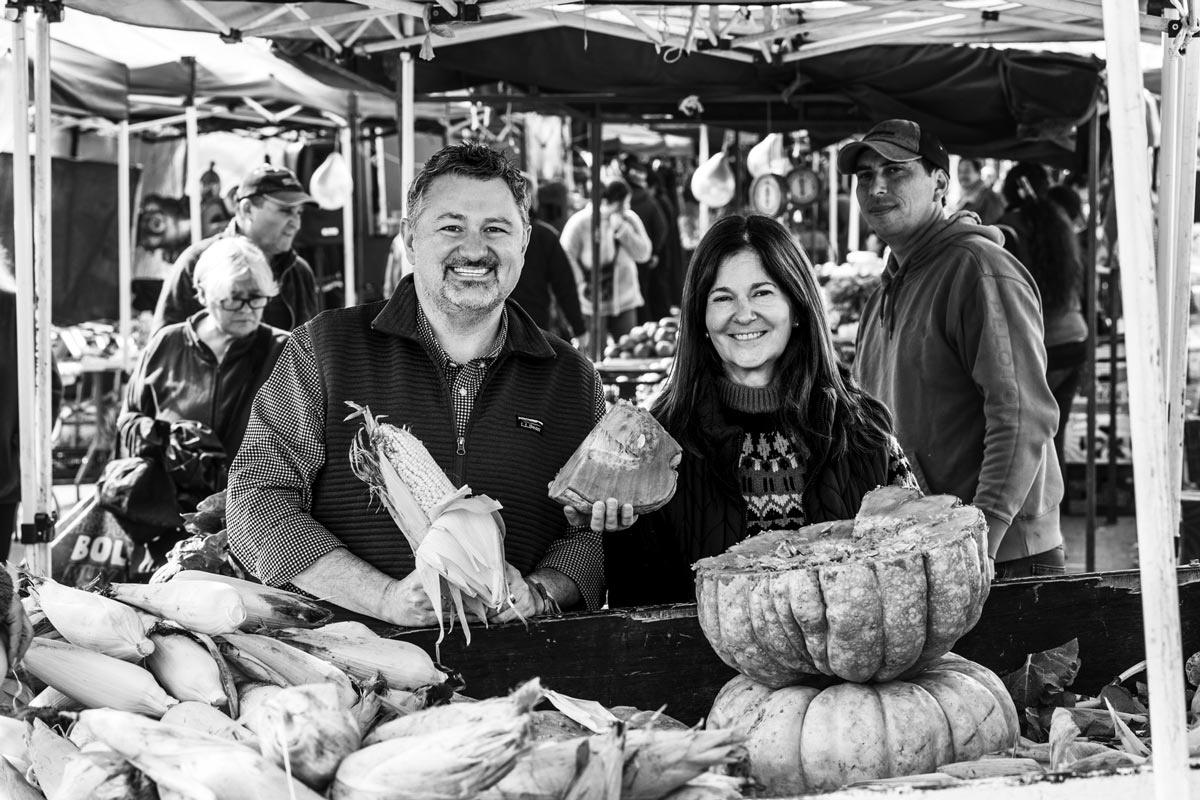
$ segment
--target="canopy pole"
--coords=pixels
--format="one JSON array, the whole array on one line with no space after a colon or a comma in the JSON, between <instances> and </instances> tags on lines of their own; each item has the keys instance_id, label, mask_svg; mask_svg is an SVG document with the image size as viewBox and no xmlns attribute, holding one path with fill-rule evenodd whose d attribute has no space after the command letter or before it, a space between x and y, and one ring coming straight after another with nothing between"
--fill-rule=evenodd
<instances>
[{"instance_id":1,"label":"canopy pole","mask_svg":"<svg viewBox=\"0 0 1200 800\"><path fill-rule=\"evenodd\" d=\"M1181 518L1181 495L1183 480L1183 447L1186 404L1187 342L1190 302L1190 264L1195 194L1196 152L1200 90L1200 53L1195 42L1191 42L1182 52L1164 57L1182 62L1173 99L1177 99L1178 105L1175 114L1179 128L1175 141L1176 190L1171 194L1174 240L1167 245L1174 250L1173 265L1174 282L1169 293L1171 307L1169 348L1166 353L1169 410L1168 431L1171 500L1175 518L1172 532L1177 535ZM1160 221L1168 211L1160 209Z\"/></svg>"},{"instance_id":2,"label":"canopy pole","mask_svg":"<svg viewBox=\"0 0 1200 800\"><path fill-rule=\"evenodd\" d=\"M1109 63L1121 66L1107 72L1120 248L1122 293L1125 304L1126 346L1142 601L1154 747L1154 786L1157 800L1171 800L1188 796L1188 764L1181 632L1170 497L1167 449L1161 435L1166 431L1163 356L1157 302L1145 116L1139 46L1138 4L1120 0L1103 0L1104 31Z\"/></svg>"},{"instance_id":3,"label":"canopy pole","mask_svg":"<svg viewBox=\"0 0 1200 800\"><path fill-rule=\"evenodd\" d=\"M51 124L51 56L50 21L43 7L33 15L35 39L34 103L34 243L35 293L34 316L36 391L33 430L37 447L38 511L48 513L50 528L38 531L38 542L29 546L26 558L36 574L52 575L50 547L56 515L53 509L52 443L53 415L51 372L51 344L53 281L53 234Z\"/></svg>"},{"instance_id":4,"label":"canopy pole","mask_svg":"<svg viewBox=\"0 0 1200 800\"><path fill-rule=\"evenodd\" d=\"M414 127L415 107L414 96L415 70L412 53L404 50L400 55L400 95L401 117L398 121L401 139L400 146L400 175L402 194L402 216L407 217L407 194L415 173L414 149L415 145Z\"/></svg>"},{"instance_id":5,"label":"canopy pole","mask_svg":"<svg viewBox=\"0 0 1200 800\"><path fill-rule=\"evenodd\" d=\"M17 288L18 411L25 424L20 425L21 493L20 542L27 547L28 568L35 574L49 576L48 549L43 543L52 537L53 517L49 484L43 477L43 460L49 455L49 444L39 436L39 420L48 414L51 403L49 381L43 382L39 361L48 359L48 351L39 347L38 304L49 299L42 296L43 289L34 259L32 185L29 140L29 83L25 16L21 12L11 24L13 106L11 116L13 128L13 184L14 266Z\"/></svg>"},{"instance_id":6,"label":"canopy pole","mask_svg":"<svg viewBox=\"0 0 1200 800\"><path fill-rule=\"evenodd\" d=\"M847 225L848 235L847 251L851 252L861 249L860 217L861 215L857 195L858 182L857 175L852 174L850 178L849 203L849 208Z\"/></svg>"},{"instance_id":7,"label":"canopy pole","mask_svg":"<svg viewBox=\"0 0 1200 800\"><path fill-rule=\"evenodd\" d=\"M352 127L348 124L340 130L341 149L352 178L352 188L342 207L344 306L349 307L357 304L356 288L354 210L353 208L358 186L354 160L353 138Z\"/></svg>"},{"instance_id":8,"label":"canopy pole","mask_svg":"<svg viewBox=\"0 0 1200 800\"><path fill-rule=\"evenodd\" d=\"M1089 125L1088 214L1086 233L1088 242L1085 266L1085 312L1087 323L1087 373L1090 377L1086 390L1087 405L1085 471L1085 571L1095 571L1096 519L1096 442L1097 388L1096 367L1098 292L1097 262L1098 256L1097 237L1099 222L1099 173L1101 168L1100 155L1102 118L1098 107ZM1115 441L1110 441L1110 447L1115 446Z\"/></svg>"},{"instance_id":9,"label":"canopy pole","mask_svg":"<svg viewBox=\"0 0 1200 800\"><path fill-rule=\"evenodd\" d=\"M198 114L193 100L185 107L185 119L186 141L185 192L189 199L190 230L191 242L194 245L200 242L202 237L201 202L199 187Z\"/></svg>"},{"instance_id":10,"label":"canopy pole","mask_svg":"<svg viewBox=\"0 0 1200 800\"><path fill-rule=\"evenodd\" d=\"M601 243L600 239L601 217L601 162L603 151L602 118L599 104L594 104L589 127L590 148L592 156L590 174L590 198L592 206L591 233L592 266L591 275L587 279L591 281L592 317L591 348L593 361L598 362L602 359L607 343L606 331L607 323L601 312L602 301L601 288ZM702 202L699 207L705 208Z\"/></svg>"},{"instance_id":11,"label":"canopy pole","mask_svg":"<svg viewBox=\"0 0 1200 800\"><path fill-rule=\"evenodd\" d=\"M384 140L381 129L377 127L373 130L373 143L376 190L378 198L378 213L379 225L377 230L386 230L389 218L389 210L387 194L386 164Z\"/></svg>"},{"instance_id":12,"label":"canopy pole","mask_svg":"<svg viewBox=\"0 0 1200 800\"><path fill-rule=\"evenodd\" d=\"M839 251L839 232L838 209L839 179L836 162L837 158L837 147L832 145L826 148L828 177L828 228L830 245L829 262L836 264L845 258Z\"/></svg>"},{"instance_id":13,"label":"canopy pole","mask_svg":"<svg viewBox=\"0 0 1200 800\"><path fill-rule=\"evenodd\" d=\"M1176 211L1181 180L1179 147L1181 116L1182 60L1177 52L1172 52L1176 40L1165 31L1162 37L1162 73L1161 144L1159 151L1158 219L1157 264L1159 319L1164 357L1164 385L1167 419L1167 481L1172 513L1171 531L1178 533L1181 509L1177 495L1182 477L1182 383L1178 387L1173 373L1175 340L1185 329L1176 329L1175 302L1171 294L1176 286L1176 274L1179 269L1176 245L1179 221ZM1173 8L1164 8L1164 18L1178 21L1178 11Z\"/></svg>"},{"instance_id":14,"label":"canopy pole","mask_svg":"<svg viewBox=\"0 0 1200 800\"><path fill-rule=\"evenodd\" d=\"M699 127L699 150L698 163L703 165L710 159L710 145L707 125L701 123ZM710 210L705 202L698 202L697 232L697 238L702 238L710 226Z\"/></svg>"},{"instance_id":15,"label":"canopy pole","mask_svg":"<svg viewBox=\"0 0 1200 800\"><path fill-rule=\"evenodd\" d=\"M118 195L117 223L118 227L118 270L120 363L123 370L130 370L132 366L131 320L132 302L131 292L132 272L131 200L130 167L130 137L129 120L121 120L118 126L118 173L117 177Z\"/></svg>"}]
</instances>

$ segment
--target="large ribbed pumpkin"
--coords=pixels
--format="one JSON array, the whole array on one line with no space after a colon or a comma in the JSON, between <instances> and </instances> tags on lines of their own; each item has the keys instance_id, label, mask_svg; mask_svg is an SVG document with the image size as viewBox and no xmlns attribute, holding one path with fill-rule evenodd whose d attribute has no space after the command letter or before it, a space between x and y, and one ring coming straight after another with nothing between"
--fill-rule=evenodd
<instances>
[{"instance_id":1,"label":"large ribbed pumpkin","mask_svg":"<svg viewBox=\"0 0 1200 800\"><path fill-rule=\"evenodd\" d=\"M696 563L696 589L700 626L716 652L729 667L773 688L794 684L815 673L856 681L882 681L910 675L943 654L977 622L990 587L985 573L987 524L981 512L947 495L924 497L909 489L887 487L868 493L855 520L810 525L795 531L769 531L738 543L723 554Z\"/></svg>"},{"instance_id":2,"label":"large ribbed pumpkin","mask_svg":"<svg viewBox=\"0 0 1200 800\"><path fill-rule=\"evenodd\" d=\"M969 760L1015 745L1020 731L1016 709L1000 678L984 667L949 653L910 680L867 684L845 682L823 689L798 685L776 690L740 675L725 685L716 698L706 723L709 728L737 728L746 733L751 773L766 786L768 797L832 790L851 782L932 772L945 763Z\"/></svg>"}]
</instances>

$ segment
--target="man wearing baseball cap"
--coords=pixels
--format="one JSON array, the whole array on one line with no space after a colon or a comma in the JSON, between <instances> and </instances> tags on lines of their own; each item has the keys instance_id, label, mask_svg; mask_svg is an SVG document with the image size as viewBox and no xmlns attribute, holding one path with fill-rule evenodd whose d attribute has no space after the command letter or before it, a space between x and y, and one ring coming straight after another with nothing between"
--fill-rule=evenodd
<instances>
[{"instance_id":1,"label":"man wearing baseball cap","mask_svg":"<svg viewBox=\"0 0 1200 800\"><path fill-rule=\"evenodd\" d=\"M303 206L315 202L291 170L265 163L253 168L235 191L236 213L226 230L187 248L177 260L163 286L156 309L154 324L155 329L185 320L202 308L195 295L193 276L199 256L219 238L242 235L254 242L268 256L280 293L271 299L263 311L262 323L288 331L306 322L318 312L317 290L313 271L307 262L295 253L292 243L299 230Z\"/></svg>"},{"instance_id":2,"label":"man wearing baseball cap","mask_svg":"<svg viewBox=\"0 0 1200 800\"><path fill-rule=\"evenodd\" d=\"M1059 413L1047 383L1041 302L1034 281L1021 263L1004 249L999 229L980 225L966 214L946 219L945 200L950 178L947 152L931 131L911 120L888 120L875 125L862 140L844 146L837 157L840 172L857 176L857 198L869 225L891 250L880 286L867 301L859 326L854 372L864 388L893 410L896 432L924 492L954 495L982 510L988 523L989 564L998 579L1063 572L1065 563L1059 516L1063 482L1053 443Z\"/></svg>"}]
</instances>

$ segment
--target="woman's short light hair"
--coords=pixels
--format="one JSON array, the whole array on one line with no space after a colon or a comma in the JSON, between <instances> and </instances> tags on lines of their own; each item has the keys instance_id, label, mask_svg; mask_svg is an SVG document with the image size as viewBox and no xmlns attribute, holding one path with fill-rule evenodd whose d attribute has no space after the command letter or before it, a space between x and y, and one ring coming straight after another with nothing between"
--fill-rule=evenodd
<instances>
[{"instance_id":1,"label":"woman's short light hair","mask_svg":"<svg viewBox=\"0 0 1200 800\"><path fill-rule=\"evenodd\" d=\"M264 296L272 297L278 294L278 287L271 268L264 253L248 238L240 236L221 237L204 251L197 262L193 277L193 284L198 288L202 288L209 299L224 299L229 297L237 283L248 279L255 287L258 293Z\"/></svg>"}]
</instances>

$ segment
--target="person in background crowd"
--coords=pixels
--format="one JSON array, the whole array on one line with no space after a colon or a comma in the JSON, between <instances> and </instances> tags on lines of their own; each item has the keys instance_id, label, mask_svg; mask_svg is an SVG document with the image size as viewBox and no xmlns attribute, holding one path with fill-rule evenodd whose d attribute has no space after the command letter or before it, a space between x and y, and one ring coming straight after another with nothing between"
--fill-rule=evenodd
<instances>
[{"instance_id":1,"label":"person in background crowd","mask_svg":"<svg viewBox=\"0 0 1200 800\"><path fill-rule=\"evenodd\" d=\"M621 175L630 188L629 208L642 222L651 244L650 257L638 260L637 266L639 286L644 301L637 314L636 322L655 321L669 313L670 299L667 273L659 269L662 264L669 234L667 218L661 206L648 187L649 168L643 159L635 154L627 153L620 156L619 161Z\"/></svg>"},{"instance_id":2,"label":"person in background crowd","mask_svg":"<svg viewBox=\"0 0 1200 800\"><path fill-rule=\"evenodd\" d=\"M502 622L573 607L599 608L603 594L602 531L632 522L633 506L597 501L589 522L551 500L546 487L605 412L600 379L590 361L560 338L540 331L526 312L506 299L518 280L529 236L527 182L501 153L474 143L449 146L432 155L408 188L408 218L401 223L407 259L414 267L387 301L324 312L294 332L273 373L255 398L245 441L232 467L226 499L230 550L266 584L296 588L357 612L405 627L436 624L441 610L432 607L414 567L414 556L389 515L372 506L367 489L354 473L347 454L361 422L347 418L347 400L365 406L394 425L407 425L453 482L500 501L505 525L506 576L513 607L495 617Z\"/></svg>"},{"instance_id":3,"label":"person in background crowd","mask_svg":"<svg viewBox=\"0 0 1200 800\"><path fill-rule=\"evenodd\" d=\"M270 267L279 290L262 312L262 322L287 332L304 323L317 313L319 306L315 278L310 265L295 253L292 242L298 232L304 207L314 202L291 170L263 163L252 170L243 180L235 192L236 215L224 232L193 245L181 254L164 283L155 313L154 329L183 322L203 307L196 298L193 274L200 256L218 240L239 235L249 238L269 259Z\"/></svg>"},{"instance_id":4,"label":"person in background crowd","mask_svg":"<svg viewBox=\"0 0 1200 800\"><path fill-rule=\"evenodd\" d=\"M1045 168L1033 162L1018 162L1006 175L1002 190L1009 207L998 223L1014 231L1014 238L1005 245L1031 273L1041 296L1047 364L1047 380L1059 410L1058 428L1053 439L1060 466L1063 461L1064 438L1071 408L1087 356L1088 325L1082 311L1083 264L1076 229L1065 209L1050 198L1051 184ZM1064 186L1067 204L1074 200L1076 216L1082 211L1076 194Z\"/></svg>"},{"instance_id":5,"label":"person in background crowd","mask_svg":"<svg viewBox=\"0 0 1200 800\"><path fill-rule=\"evenodd\" d=\"M650 172L648 184L654 197L659 203L666 219L667 233L666 239L660 255L660 261L657 268L666 294L665 304L669 312L671 307L678 306L681 300L685 266L679 222L680 213L677 175L668 165L660 164Z\"/></svg>"},{"instance_id":6,"label":"person in background crowd","mask_svg":"<svg viewBox=\"0 0 1200 800\"><path fill-rule=\"evenodd\" d=\"M18 363L16 283L8 253L0 246L0 562L7 560L16 528L16 512L21 496L21 474L19 396L27 387L20 386L17 379ZM51 420L57 419L63 393L63 385L55 362L51 353L51 389L52 405Z\"/></svg>"},{"instance_id":7,"label":"person in background crowd","mask_svg":"<svg viewBox=\"0 0 1200 800\"><path fill-rule=\"evenodd\" d=\"M198 423L213 433L223 449L225 457L216 469L213 483L198 497L190 496L187 487L179 487L181 510L194 511L194 502L222 488L228 464L241 445L254 395L269 375L289 335L262 322L264 310L279 291L266 256L245 236L223 236L212 243L198 258L193 275L197 302L202 308L183 322L166 326L153 334L129 381L118 428L124 454L136 455L147 438L157 434L157 441L167 440L171 429L187 423Z\"/></svg>"},{"instance_id":8,"label":"person in background crowd","mask_svg":"<svg viewBox=\"0 0 1200 800\"><path fill-rule=\"evenodd\" d=\"M1005 209L1004 201L982 178L983 161L975 158L963 158L959 160L957 171L959 185L962 192L955 211L969 211L978 215L983 225L994 224L1003 214Z\"/></svg>"},{"instance_id":9,"label":"person in background crowd","mask_svg":"<svg viewBox=\"0 0 1200 800\"><path fill-rule=\"evenodd\" d=\"M692 564L759 532L854 517L866 492L884 484L916 485L892 428L887 408L859 388L835 353L813 267L784 227L766 216L728 216L717 221L698 244L685 285L675 366L652 412L683 448L676 494L663 509L641 516L629 530L605 535L606 574L611 607L694 600Z\"/></svg>"},{"instance_id":10,"label":"person in background crowd","mask_svg":"<svg viewBox=\"0 0 1200 800\"><path fill-rule=\"evenodd\" d=\"M627 333L637 324L638 309L645 304L638 280L638 263L648 260L652 254L651 243L640 218L629 209L629 186L623 180L614 180L605 185L601 195L600 225L601 295L598 312L607 318L607 330L614 340ZM581 312L588 318L594 313L592 299L592 204L588 204L568 219L560 238L563 249L571 263L579 289Z\"/></svg>"},{"instance_id":11,"label":"person in background crowd","mask_svg":"<svg viewBox=\"0 0 1200 800\"><path fill-rule=\"evenodd\" d=\"M1064 483L1051 445L1059 413L1047 382L1040 299L1030 273L1001 246L999 230L961 218L945 219L945 200L949 185L949 157L935 135L910 120L887 120L873 127L862 140L843 147L838 156L839 171L858 176L858 199L869 224L891 250L881 283L868 300L860 321L854 370L864 389L885 403L894 415L896 432L923 491L954 495L982 510L989 525L989 551L998 579L1064 571L1065 559L1058 512Z\"/></svg>"},{"instance_id":12,"label":"person in background crowd","mask_svg":"<svg viewBox=\"0 0 1200 800\"><path fill-rule=\"evenodd\" d=\"M531 198L530 215L530 236L518 282L510 297L526 311L538 326L544 330L551 330L551 310L552 296L564 317L577 346L582 350L587 350L588 332L580 307L575 275L559 240L559 234L552 226L533 217L537 213L536 189L532 181L527 179L527 194Z\"/></svg>"}]
</instances>

